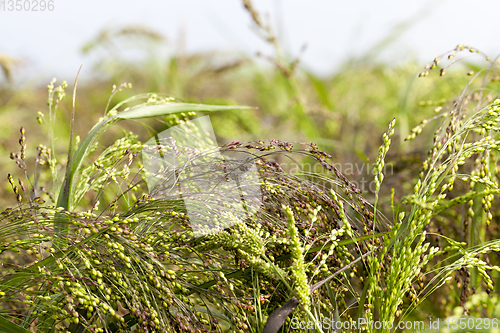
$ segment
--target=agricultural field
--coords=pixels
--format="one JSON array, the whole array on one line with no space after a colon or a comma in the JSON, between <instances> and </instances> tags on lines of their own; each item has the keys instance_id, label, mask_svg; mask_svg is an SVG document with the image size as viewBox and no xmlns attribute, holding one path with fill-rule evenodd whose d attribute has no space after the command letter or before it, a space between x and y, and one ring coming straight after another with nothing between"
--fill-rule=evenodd
<instances>
[{"instance_id":1,"label":"agricultural field","mask_svg":"<svg viewBox=\"0 0 500 333\"><path fill-rule=\"evenodd\" d=\"M341 71L323 78L301 67L300 58L284 57L279 39L248 0L242 2L259 33L275 50L262 62L223 53L203 53L157 58L154 51L163 41L154 30L134 27L108 30L83 48L89 54L123 45L147 45L152 55L140 63L125 57L100 55L92 80L54 79L29 90L9 84L12 61L1 57L4 78L0 87L0 204L0 332L371 332L499 332L500 308L498 280L500 273L500 178L500 70L496 58L461 43L426 63L406 60L395 65L373 61L370 52L344 64Z\"/></svg>"}]
</instances>

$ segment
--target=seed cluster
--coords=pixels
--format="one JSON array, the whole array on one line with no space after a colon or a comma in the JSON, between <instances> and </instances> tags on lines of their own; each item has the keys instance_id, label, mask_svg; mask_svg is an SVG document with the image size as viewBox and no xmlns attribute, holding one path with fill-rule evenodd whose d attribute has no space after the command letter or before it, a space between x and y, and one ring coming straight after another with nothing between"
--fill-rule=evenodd
<instances>
[{"instance_id":1,"label":"seed cluster","mask_svg":"<svg viewBox=\"0 0 500 333\"><path fill-rule=\"evenodd\" d=\"M242 214L233 203L220 212L226 221L232 220L231 227L220 225L220 231L196 238L184 202L166 196L165 190L144 194L121 213L69 212L49 204L37 197L16 208L4 211L1 216L6 223L0 226L3 256L13 252L21 253L29 264L20 270L13 267L3 272L0 281L3 300L25 304L46 323L64 331L72 325L80 325L94 332L136 326L142 332L156 332L174 329L189 332L209 331L228 323L239 331L249 331L256 309L254 303L246 300L252 299L253 291L247 282L253 270L264 277L259 283L259 304L266 304L268 315L286 300L291 291L301 299L301 314L308 310L312 296L321 308L328 309L334 305L324 296L325 289L309 294L309 285L321 280L350 262L367 248L341 245L341 241L358 236L373 229L373 214L357 189L332 165L327 162L329 155L318 150L315 144L298 144L307 148L297 149L294 144L280 141L246 143L235 142L220 149L224 152L246 152L253 157L259 177L256 182L262 206L251 214ZM104 191L107 179L127 178L127 173L121 165L129 167L141 145L134 136L129 134L102 152L95 162L81 170L74 203L90 191ZM330 172L330 186L322 188L306 178L286 173L272 157L296 154L299 158L311 158L324 166L325 176ZM228 159L225 163L209 163L211 168L225 170L222 180L243 166ZM229 204L228 199L222 201L216 196L203 196L198 202L212 208L222 203ZM70 232L66 235L54 234L55 223L68 225ZM331 284L332 289L344 292L344 275ZM43 146L38 157L39 164L44 165L50 153ZM19 181L19 189L9 175L14 191L26 190L23 182ZM197 310L201 308L216 308L219 316ZM200 210L199 214L213 218L213 211ZM338 297L336 306L347 307L343 297ZM23 277L22 284L12 284L13 277ZM193 169L184 170L189 177L197 177ZM346 202L355 213L346 214ZM200 154L200 165L209 162ZM242 207L252 208L251 200ZM25 290L20 297L16 292L20 289ZM351 276L358 272L353 265ZM290 285L287 290L279 281ZM117 205L120 201L117 197L112 204Z\"/></svg>"},{"instance_id":2,"label":"seed cluster","mask_svg":"<svg viewBox=\"0 0 500 333\"><path fill-rule=\"evenodd\" d=\"M466 306L468 297L480 287L477 283L471 289L470 271L475 270L482 277L484 290L490 293L494 290L492 271L497 271L498 267L490 263L493 244L498 244L495 240L488 242L483 239L496 239L489 226L494 219L494 201L498 199L499 189L498 169L500 100L494 100L491 96L465 91L446 111L440 104L436 112L445 111L436 117L423 121L412 130L407 140L413 139L433 120L444 119L434 134L434 141L414 187L414 193L403 198L402 203L410 206L407 211L393 212L399 215L398 221L384 240L380 254L372 259L372 277L384 276L370 287L368 298L384 300L379 310L381 320L393 321L401 318L428 298L431 292L439 288L454 290L452 285L446 284L457 271L456 280L460 287L458 305ZM447 253L458 253L460 258L449 264L438 263L438 269L430 263L434 258ZM419 76L427 76L428 72L438 66L441 55ZM481 53L472 48L458 45L455 52L467 50L474 53ZM483 85L494 80L487 80L496 74L487 73ZM436 234L436 242L426 233L432 229ZM373 314L374 308L368 303L368 313ZM461 237L460 241L453 240L458 233ZM454 53L449 55L449 59L455 57ZM464 308L466 314L470 309ZM441 75L446 71L442 68ZM450 231L450 236L444 234ZM456 223L463 220L463 224Z\"/></svg>"},{"instance_id":3,"label":"seed cluster","mask_svg":"<svg viewBox=\"0 0 500 333\"><path fill-rule=\"evenodd\" d=\"M275 286L271 281L292 281L306 311L309 303L308 284L327 276L354 258L352 252L363 250L339 245L339 240L345 233L350 237L371 229L373 214L368 211L369 204L359 195L359 190L325 160L331 156L318 150L315 144L303 144L310 148L296 151L293 144L280 141L260 142L245 144L235 142L221 149L234 152L238 150L251 152L258 169L259 179L258 188L263 194L263 207L252 216L239 214L227 201L221 202L209 196L198 202L214 207L225 202L226 219L233 219L234 228L217 232L200 239L194 238L185 206L166 197L156 198L155 193L144 195L123 213L115 216L97 215L92 212L66 212L52 205L38 206L45 201L36 197L30 207L4 211L4 218L25 229L14 234L4 233L5 239L17 239L3 248L1 252L19 251L35 259L35 265L28 266L33 278L25 281L26 298L21 301L35 309L41 304L46 308L39 316L50 316L61 329L72 323L82 325L92 331L100 332L110 326L127 327L136 322L143 332L177 326L184 331L203 331L219 325L219 319L195 310L195 306L213 306L230 318L240 312L233 324L243 330L249 328L248 318L256 307L242 301L252 294L242 279L228 279L238 271L256 270L267 278L259 284L264 296L261 301L272 304L269 311L286 299L288 291ZM141 146L133 135L128 135L103 151L96 161L80 173L74 204L90 190L101 191L109 179L116 182L118 177L127 178L127 170ZM331 188L320 188L312 181L288 174L271 157L283 153L312 158L338 178L339 182L331 180ZM70 233L66 236L53 235L53 222L70 224ZM42 166L50 159L50 149L40 147L37 162ZM215 169L234 170L242 166L227 161L221 164L210 164ZM15 290L6 283L2 291L9 300L17 300ZM360 215L350 217L345 212L344 200ZM317 292L318 304L326 310L332 306ZM286 268L288 255L292 253L292 271ZM115 169L125 157L124 171ZM17 187L9 175L14 192L19 195ZM338 188L343 189L343 199L334 191ZM188 176L195 177L193 170L185 169ZM345 301L340 297L337 304L346 307ZM282 203L288 203L292 207L283 210ZM294 228L285 222L292 217ZM40 285L45 286L43 294L37 291ZM308 267L304 266L304 257L308 258ZM332 236L323 238L325 230ZM25 185L19 180L20 187L25 191ZM93 210L99 209L97 200ZM115 320L103 319L111 315ZM353 267L351 276L358 271Z\"/></svg>"},{"instance_id":4,"label":"seed cluster","mask_svg":"<svg viewBox=\"0 0 500 333\"><path fill-rule=\"evenodd\" d=\"M19 205L1 212L0 237L0 257L4 267L0 272L0 297L2 309L29 323L37 316L39 329L55 328L60 331L120 332L134 327L140 332L208 332L219 331L248 332L262 329L267 318L293 297L300 302L292 315L302 320L321 320L332 316L332 308L344 322L353 316L351 297L357 301L364 318L395 322L423 302L436 288L459 291L459 304L467 313L471 295L481 288L491 295L495 289L495 274L500 271L498 259L488 254L500 251L500 240L487 240L498 216L495 201L500 193L497 161L500 153L500 100L465 93L449 107L443 102L430 102L440 114L417 125L407 139L414 139L433 120L442 120L411 193L396 206L394 191L391 197L394 222L388 220L377 205L384 174L385 159L395 130L395 119L390 123L373 170L376 188L374 206L363 197L360 190L331 163L331 156L309 142L295 143L280 141L233 142L217 148L209 135L188 121L196 113L181 113L165 117L164 122L196 138L196 145L175 137L161 138L143 145L133 133L126 133L112 145L101 150L96 141L88 150L101 153L90 163L78 170L68 207L58 207L51 193L38 185L40 177L29 178L26 160L26 131L21 127L20 152L10 154L26 178L20 179L8 174L8 181ZM58 103L64 98L66 83L56 88L53 81L49 86L49 118L39 112L38 121L52 127ZM53 176L58 172L53 149L40 145L35 160L37 167L49 167ZM323 168L319 173L291 172L283 162L287 158L299 164L312 161ZM150 94L145 97L147 106L171 102L169 97ZM457 259L450 263L436 261L443 254L454 254ZM105 117L113 117L119 112L106 106ZM440 58L436 58L423 75L438 66ZM472 272L477 272L483 285L475 284ZM142 163L136 160L140 151L148 156ZM460 45L455 51L478 51ZM129 86L113 87L113 94ZM159 161L157 169L147 168ZM455 276L456 286L448 283ZM56 232L63 227L68 233ZM457 229L462 238L456 240Z\"/></svg>"}]
</instances>

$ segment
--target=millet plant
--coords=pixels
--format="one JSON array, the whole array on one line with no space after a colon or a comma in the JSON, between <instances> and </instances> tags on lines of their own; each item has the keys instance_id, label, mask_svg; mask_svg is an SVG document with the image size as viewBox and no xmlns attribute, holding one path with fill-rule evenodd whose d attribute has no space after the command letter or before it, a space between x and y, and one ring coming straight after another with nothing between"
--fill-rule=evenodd
<instances>
[{"instance_id":1,"label":"millet plant","mask_svg":"<svg viewBox=\"0 0 500 333\"><path fill-rule=\"evenodd\" d=\"M285 301L296 296L301 303L300 315L316 319L318 307L331 308L334 303L346 308L343 289L344 277L329 283L328 290L337 294L334 298L323 299L308 289L310 283L321 282L312 291L325 283L321 281L346 267L352 267L352 276L357 271L354 265L348 266L367 249L356 245L359 241L373 242L369 234L381 228L373 225L372 206L360 196L360 191L328 161L329 155L319 150L314 143L290 143L277 140L247 143L235 142L219 148L222 154L244 154L257 165L260 207L255 213L243 216L223 208L220 197L206 194L199 199L212 211L227 215L234 220L233 226L199 237L195 236L183 201L163 190L160 197L155 191L146 192L142 162L136 160L137 155L144 147L132 133L126 133L109 147L100 148L97 139L118 121L163 116L163 127L188 126L188 120L198 112L221 111L243 107L201 105L178 103L169 97L146 94L133 97L105 111L105 115L80 142L71 135L66 164L62 170L57 164L53 149L39 145L34 163L26 160L27 140L25 128L21 128L20 153L11 154L24 177L15 181L13 175L7 175L19 205L2 212L1 237L2 266L1 279L2 312L0 326L12 331L106 331L240 331L261 331L272 313ZM287 174L275 160L283 157L292 159L311 159L323 166L325 174ZM53 135L52 123L57 111L58 102L64 99L66 83L54 88L53 80L49 86L49 115L38 114L39 123L48 125L50 142ZM206 168L223 168L225 177L241 166L229 163L207 164ZM190 165L204 165L203 153L194 155ZM54 181L45 188L39 183L46 178L49 171ZM193 171L186 165L178 171L192 178ZM113 95L129 85L113 87ZM352 215L344 213L345 205L352 209ZM65 174L63 180L57 181L61 171ZM74 99L72 117L76 115ZM177 182L179 178L165 180Z\"/></svg>"},{"instance_id":2,"label":"millet plant","mask_svg":"<svg viewBox=\"0 0 500 333\"><path fill-rule=\"evenodd\" d=\"M500 249L497 232L493 227L498 213L492 203L499 192L497 172L500 101L494 89L498 76L496 63L487 58L490 67L471 76L484 79L477 88L473 79L457 99L438 109L434 120L444 120L436 130L429 154L422 167L412 193L398 202L392 194L392 218L387 218L379 206L379 194L383 186L385 161L397 123L393 120L384 134L374 171L376 188L373 205L361 195L361 191L334 166L329 155L310 142L291 143L278 140L247 142L232 142L216 149L224 158L214 163L208 150L193 150L188 162L162 174L162 182L148 191L148 159L141 161L136 158L146 147L129 131L111 145L102 148L97 141L117 122L154 117L161 121L158 129L143 123L151 135L174 126L188 130L195 136L204 136L189 124L200 113L245 108L181 103L168 96L149 94L135 96L110 108L106 106L104 116L81 141L70 135L66 165L59 167L54 148L39 145L34 163L26 159L29 137L21 127L20 152L11 154L23 177L7 176L19 205L1 212L0 247L2 266L0 273L0 330L14 332L254 332L288 332L293 322L318 323L329 317L339 322L360 318L391 322L421 316L422 306L441 291L460 292L457 304L469 315L469 294L482 290L493 295L495 274L500 270L495 255ZM227 197L226 182L251 162L259 176L243 187L256 186L260 191ZM53 123L59 101L65 98L66 83L56 88L53 81L49 86L49 115L38 114L39 123L48 125L50 139L53 143ZM308 159L322 166L322 173L289 173L279 164L285 159L299 165ZM195 218L211 220L211 231L199 235L191 222L194 218L186 204L186 199L200 207ZM157 155L175 157L182 147L173 142L158 142ZM192 181L219 185L209 192L188 192L185 187ZM477 51L460 45L455 50L434 60L421 76L438 67L441 57L453 58L455 52ZM301 331L328 332L332 329L306 324ZM431 121L423 121L408 138L413 139ZM246 157L243 164L230 158L236 154ZM72 118L77 118L74 87ZM112 88L114 94L126 88L127 84ZM458 286L449 283L455 273ZM367 325L361 331L376 331ZM438 308L435 313L448 315Z\"/></svg>"}]
</instances>

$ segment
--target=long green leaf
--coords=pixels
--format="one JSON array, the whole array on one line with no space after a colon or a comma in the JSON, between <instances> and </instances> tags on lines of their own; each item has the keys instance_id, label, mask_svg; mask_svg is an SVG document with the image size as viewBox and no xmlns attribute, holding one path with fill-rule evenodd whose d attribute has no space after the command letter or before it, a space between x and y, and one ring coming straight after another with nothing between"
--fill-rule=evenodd
<instances>
[{"instance_id":1,"label":"long green leaf","mask_svg":"<svg viewBox=\"0 0 500 333\"><path fill-rule=\"evenodd\" d=\"M248 106L214 105L195 104L187 103L173 103L169 104L152 105L135 107L119 113L116 117L122 120L131 119L137 119L153 117L184 112L213 112L235 110L247 110L253 108Z\"/></svg>"},{"instance_id":2,"label":"long green leaf","mask_svg":"<svg viewBox=\"0 0 500 333\"><path fill-rule=\"evenodd\" d=\"M290 314L292 313L299 303L298 299L294 295L290 300L281 307L276 310L271 314L267 320L262 332L265 333L276 333L283 325Z\"/></svg>"},{"instance_id":3,"label":"long green leaf","mask_svg":"<svg viewBox=\"0 0 500 333\"><path fill-rule=\"evenodd\" d=\"M6 319L0 315L0 333L30 333L30 331L29 331L18 325L17 325Z\"/></svg>"},{"instance_id":4,"label":"long green leaf","mask_svg":"<svg viewBox=\"0 0 500 333\"><path fill-rule=\"evenodd\" d=\"M368 288L370 284L373 277L370 276L365 282L365 283L362 294L359 299L358 301L358 305L357 318L363 318L365 313L364 314L365 309L364 305L367 298L367 294Z\"/></svg>"},{"instance_id":5,"label":"long green leaf","mask_svg":"<svg viewBox=\"0 0 500 333\"><path fill-rule=\"evenodd\" d=\"M99 137L101 131L109 124L113 121L116 121L113 116L103 120L94 126L84 139L72 159L70 159L71 163L66 168L65 180L62 185L60 192L58 196L57 207L62 207L66 210L70 210L70 199L73 188L73 182L75 174L79 169L83 160L89 152L91 145L97 137ZM55 231L58 233L64 232L68 230L68 225L65 223L57 223L54 227ZM56 221L60 222L62 214L56 214Z\"/></svg>"}]
</instances>

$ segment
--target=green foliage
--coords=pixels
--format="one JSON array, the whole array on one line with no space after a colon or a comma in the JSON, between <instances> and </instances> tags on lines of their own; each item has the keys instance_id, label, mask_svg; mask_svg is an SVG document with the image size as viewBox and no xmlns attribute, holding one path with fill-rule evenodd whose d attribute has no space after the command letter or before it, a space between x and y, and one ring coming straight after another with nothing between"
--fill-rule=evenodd
<instances>
[{"instance_id":1,"label":"green foliage","mask_svg":"<svg viewBox=\"0 0 500 333\"><path fill-rule=\"evenodd\" d=\"M85 98L79 100L74 128L67 127L66 82L56 87L54 79L48 86L49 98L30 92L4 90L0 97L3 115L19 107L19 122L46 124L49 140L34 152L27 143L42 142L44 134L21 128L19 152L10 154L16 165L2 185L15 196L3 196L14 203L0 214L0 331L139 332L181 332L204 331L235 332L289 332L293 322L319 322L326 318L342 321L360 318L393 322L455 316L498 317L499 235L497 229L499 184L500 112L498 64L472 47L460 45L429 63L420 74L412 61L396 67L367 62L366 57L346 64L340 72L328 77L318 77L300 68L298 60L287 58L271 26L263 22L249 0L243 1L260 34L272 45L276 55L266 57L274 67L260 68L245 59L233 58L221 66L218 53L158 59L153 52L162 42L161 36L144 29L124 29L108 32L87 45L85 52L95 52L99 47L108 48L114 39L145 38L150 46L145 63L133 63L117 54L111 63L105 59L98 65L99 73L111 77L81 85ZM194 233L186 205L174 192L147 192L144 163L136 160L144 146L141 140L209 112L216 132L223 139L238 140L219 148L222 155L244 154L255 164L260 179L253 184L260 189L262 204L255 214L244 215L221 199L223 192L199 195L200 215L232 219L232 227L218 228L200 237ZM462 53L481 54L489 67L468 64L454 72L451 66ZM373 161L367 174L344 174L339 164ZM111 97L107 96L109 81L133 81L142 91L160 91L156 94L131 95L128 83L113 87ZM191 180L196 167L218 168L199 155L181 171ZM2 151L10 149L13 133L9 126L2 125ZM24 111L48 102L49 109L28 120L23 118ZM360 188L355 181L374 178L373 189ZM68 151L65 139L76 133L89 133L71 143ZM226 162L227 172L237 171L239 166ZM430 78L435 70L442 77L439 82ZM278 137L286 137L303 143L283 142ZM234 104L255 105L259 108L239 107ZM305 169L308 163L320 168ZM315 327L307 331L328 331Z\"/></svg>"},{"instance_id":2,"label":"green foliage","mask_svg":"<svg viewBox=\"0 0 500 333\"><path fill-rule=\"evenodd\" d=\"M308 308L308 283L319 282L355 259L347 246L363 240L360 233L373 227L367 201L359 195L360 191L327 161L329 155L318 150L314 143L298 148L289 143L276 140L246 144L235 142L220 149L225 153L246 152L257 163L260 179L257 184L265 194L264 206L257 213L242 220L236 215L232 216L236 223L231 229L218 231L200 238L193 234L185 206L177 199L144 193L135 201L125 200L121 212L116 212L119 200L138 187L143 180L128 181L135 156L142 145L129 133L104 150L88 167L83 166L94 151L95 140L117 120L159 116L177 111L182 118L169 119L182 125L195 111L213 111L234 108L173 103L170 99L155 99L120 112L111 109L79 145L67 168L70 182L65 184L55 206L29 193L36 194L36 188L21 184L23 196L13 183L13 177L8 175L20 205L1 214L5 223L0 225L1 252L7 259L10 252L22 255L25 262L20 267L8 263L0 276L3 304L14 304L4 309L24 328L34 326L41 332L56 330L80 331L86 329L95 331L199 329L215 328L245 330L251 327L262 327L266 318L279 306L281 300L295 294L301 299L304 313L309 318L318 318ZM313 181L285 173L273 159L284 154L310 158L332 174L321 188ZM251 315L256 310L242 301L256 295L245 281L252 280L260 275L260 289L268 297L256 302L269 302L254 322ZM359 212L357 219L365 226L354 232L338 194L332 200L324 191L335 186L342 190L351 207ZM99 198L111 182L127 184L125 189L102 211L97 214ZM15 157L29 179L25 153L27 149L25 131L21 129L21 155ZM81 198L95 192L98 196L90 211L76 211L82 204ZM207 199L213 209L224 206L217 201L220 195ZM46 159L37 159L37 168L46 165ZM186 165L182 172L191 177L192 171ZM20 313L10 313L16 308L24 308ZM340 241L347 227L350 232ZM344 302L340 295L334 302ZM326 249L329 255L320 255ZM205 163L201 155L196 158Z\"/></svg>"}]
</instances>

